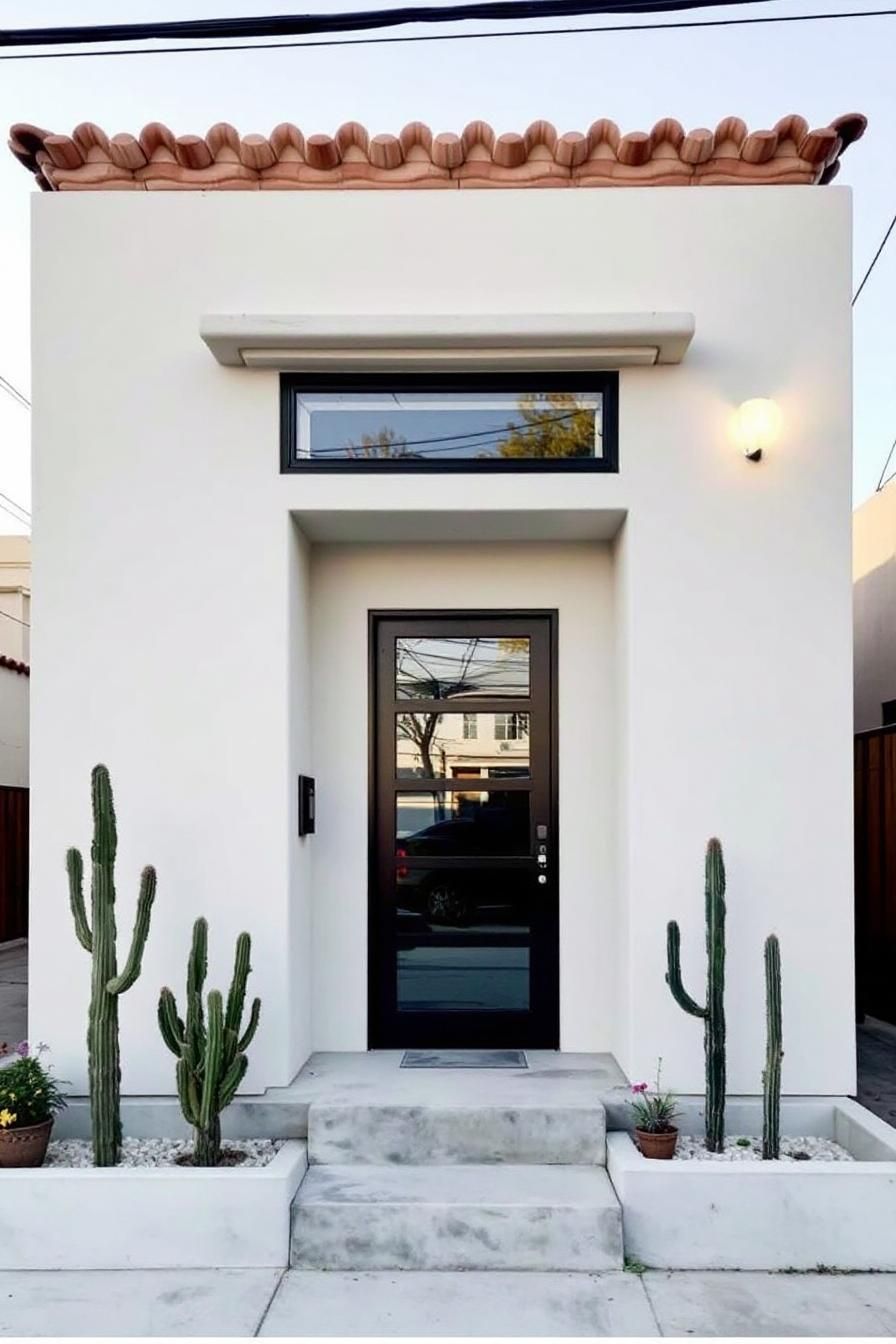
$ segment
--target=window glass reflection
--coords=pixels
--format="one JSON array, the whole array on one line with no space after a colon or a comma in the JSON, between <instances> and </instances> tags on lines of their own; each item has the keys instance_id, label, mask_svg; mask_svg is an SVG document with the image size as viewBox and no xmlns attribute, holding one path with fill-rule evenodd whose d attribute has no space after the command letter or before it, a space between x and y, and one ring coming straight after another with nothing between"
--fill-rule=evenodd
<instances>
[{"instance_id":1,"label":"window glass reflection","mask_svg":"<svg viewBox=\"0 0 896 1344\"><path fill-rule=\"evenodd\" d=\"M529 713L474 713L468 714L407 712L396 716L396 775L404 778L480 779L527 777L529 773Z\"/></svg>"},{"instance_id":2,"label":"window glass reflection","mask_svg":"<svg viewBox=\"0 0 896 1344\"><path fill-rule=\"evenodd\" d=\"M510 792L484 791L474 788L469 791L398 793L396 797L396 856L441 855L467 856L484 855L524 855L530 852L529 797L528 791Z\"/></svg>"},{"instance_id":3,"label":"window glass reflection","mask_svg":"<svg viewBox=\"0 0 896 1344\"><path fill-rule=\"evenodd\" d=\"M467 697L529 697L529 639L524 637L510 636L495 638L473 636L452 638L404 637L396 639L396 698L443 700Z\"/></svg>"},{"instance_id":4,"label":"window glass reflection","mask_svg":"<svg viewBox=\"0 0 896 1344\"><path fill-rule=\"evenodd\" d=\"M599 392L472 393L461 391L454 393L363 392L297 393L297 457L375 461L391 460L418 461L556 459L602 456L603 397Z\"/></svg>"}]
</instances>

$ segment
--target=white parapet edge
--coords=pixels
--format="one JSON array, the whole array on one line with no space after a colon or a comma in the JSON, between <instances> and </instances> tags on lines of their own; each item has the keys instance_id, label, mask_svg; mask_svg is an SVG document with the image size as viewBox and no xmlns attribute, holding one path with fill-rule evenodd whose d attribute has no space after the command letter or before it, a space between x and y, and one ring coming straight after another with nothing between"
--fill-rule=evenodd
<instances>
[{"instance_id":1,"label":"white parapet edge","mask_svg":"<svg viewBox=\"0 0 896 1344\"><path fill-rule=\"evenodd\" d=\"M307 1169L306 1143L289 1139L265 1167L206 1168L64 1168L8 1169L0 1172L0 1270L218 1268L282 1267L288 1264L291 1204Z\"/></svg>"}]
</instances>

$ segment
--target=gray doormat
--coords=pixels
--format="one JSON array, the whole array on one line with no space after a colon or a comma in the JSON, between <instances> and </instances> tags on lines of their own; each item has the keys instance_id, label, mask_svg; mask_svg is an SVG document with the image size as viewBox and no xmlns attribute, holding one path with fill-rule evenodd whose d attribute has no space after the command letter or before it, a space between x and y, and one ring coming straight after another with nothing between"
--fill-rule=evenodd
<instances>
[{"instance_id":1,"label":"gray doormat","mask_svg":"<svg viewBox=\"0 0 896 1344\"><path fill-rule=\"evenodd\" d=\"M404 1053L400 1068L413 1069L527 1069L528 1065L524 1051L518 1050L449 1050L441 1051L409 1050Z\"/></svg>"}]
</instances>

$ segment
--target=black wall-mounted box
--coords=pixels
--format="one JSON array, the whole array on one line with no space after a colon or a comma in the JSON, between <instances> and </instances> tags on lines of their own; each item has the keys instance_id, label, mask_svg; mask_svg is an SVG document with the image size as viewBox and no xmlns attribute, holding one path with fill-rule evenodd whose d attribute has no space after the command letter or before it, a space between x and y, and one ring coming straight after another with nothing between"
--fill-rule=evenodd
<instances>
[{"instance_id":1,"label":"black wall-mounted box","mask_svg":"<svg viewBox=\"0 0 896 1344\"><path fill-rule=\"evenodd\" d=\"M298 833L300 837L315 833L315 778L303 775L298 775Z\"/></svg>"}]
</instances>

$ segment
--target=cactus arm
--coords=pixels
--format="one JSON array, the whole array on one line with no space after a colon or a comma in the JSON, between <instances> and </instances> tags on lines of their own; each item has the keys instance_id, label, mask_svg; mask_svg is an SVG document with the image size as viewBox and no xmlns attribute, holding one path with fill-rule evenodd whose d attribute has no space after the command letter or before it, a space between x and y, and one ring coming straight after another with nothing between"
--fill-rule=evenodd
<instances>
[{"instance_id":1,"label":"cactus arm","mask_svg":"<svg viewBox=\"0 0 896 1344\"><path fill-rule=\"evenodd\" d=\"M221 1082L218 1101L220 1109L226 1108L232 1101L244 1077L248 1067L248 1058L244 1055L239 1053L235 1058Z\"/></svg>"},{"instance_id":2,"label":"cactus arm","mask_svg":"<svg viewBox=\"0 0 896 1344\"><path fill-rule=\"evenodd\" d=\"M179 1099L184 1117L191 1126L197 1126L199 1122L199 1099L195 1085L195 1080L184 1059L179 1059L176 1068L176 1074Z\"/></svg>"},{"instance_id":3,"label":"cactus arm","mask_svg":"<svg viewBox=\"0 0 896 1344\"><path fill-rule=\"evenodd\" d=\"M199 918L194 922L192 944L190 956L188 963L187 986L188 1001L193 995L201 995L207 972L207 946L208 928L207 921L203 918Z\"/></svg>"},{"instance_id":4,"label":"cactus arm","mask_svg":"<svg viewBox=\"0 0 896 1344\"><path fill-rule=\"evenodd\" d=\"M175 997L169 988L165 987L160 992L158 1007L158 1023L163 1040L169 1050L177 1057L181 1058L185 1031L184 1025L177 1012Z\"/></svg>"},{"instance_id":5,"label":"cactus arm","mask_svg":"<svg viewBox=\"0 0 896 1344\"><path fill-rule=\"evenodd\" d=\"M258 1026L261 1006L261 1002L259 998L255 998L252 1004L249 1022L243 1035L240 1039L236 1048L239 1053L243 1053L248 1047L255 1035Z\"/></svg>"},{"instance_id":6,"label":"cactus arm","mask_svg":"<svg viewBox=\"0 0 896 1344\"><path fill-rule=\"evenodd\" d=\"M83 891L83 861L79 850L71 847L67 852L66 861L69 883L70 904L74 922L76 935L81 946L90 954L93 950L93 940L86 913Z\"/></svg>"},{"instance_id":7,"label":"cactus arm","mask_svg":"<svg viewBox=\"0 0 896 1344\"><path fill-rule=\"evenodd\" d=\"M218 1111L218 1093L221 1080L223 1056L223 1000L219 991L211 990L207 998L208 1018L205 1063L199 1114L199 1129L209 1130Z\"/></svg>"},{"instance_id":8,"label":"cactus arm","mask_svg":"<svg viewBox=\"0 0 896 1344\"><path fill-rule=\"evenodd\" d=\"M227 999L225 1019L225 1029L238 1035L244 1006L247 979L251 969L250 964L251 940L248 933L243 932L238 937L236 943L233 976Z\"/></svg>"},{"instance_id":9,"label":"cactus arm","mask_svg":"<svg viewBox=\"0 0 896 1344\"><path fill-rule=\"evenodd\" d=\"M680 930L676 921L670 921L667 927L667 968L666 981L675 1000L684 1011L693 1016L705 1019L708 1011L695 1002L684 988L681 976L680 949Z\"/></svg>"},{"instance_id":10,"label":"cactus arm","mask_svg":"<svg viewBox=\"0 0 896 1344\"><path fill-rule=\"evenodd\" d=\"M149 930L152 908L156 891L156 874L154 868L147 866L142 873L132 940L126 964L122 972L108 982L106 987L109 993L116 995L124 992L132 986L140 974L143 954Z\"/></svg>"}]
</instances>

